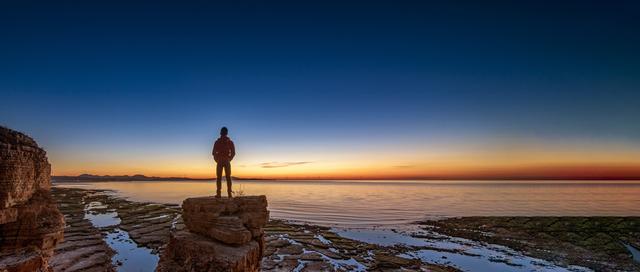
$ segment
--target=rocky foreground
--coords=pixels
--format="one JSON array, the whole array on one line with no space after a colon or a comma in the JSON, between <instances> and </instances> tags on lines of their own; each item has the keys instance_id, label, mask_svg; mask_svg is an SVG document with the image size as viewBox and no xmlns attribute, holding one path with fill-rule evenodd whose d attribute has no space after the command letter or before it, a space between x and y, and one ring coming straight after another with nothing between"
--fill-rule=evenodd
<instances>
[{"instance_id":1,"label":"rocky foreground","mask_svg":"<svg viewBox=\"0 0 640 272\"><path fill-rule=\"evenodd\" d=\"M52 193L59 202L60 209L67 219L67 226L65 230L65 241L58 246L52 261L54 271L114 271L121 263L108 261L115 253L105 241L98 239L98 235L104 237L123 230L128 232L129 236L138 246L148 248L156 253L163 252L165 244L171 241L172 231L176 234L172 237L185 240L185 227L179 206L170 204L142 203L129 201L121 198L109 191L54 187ZM422 262L416 259L400 257L396 255L406 252L407 248L392 246L388 247L365 243L339 236L328 228L316 226L291 224L280 220L270 220L264 227L264 247L260 267L261 271L384 271L395 271L400 268L409 271L459 271L453 267ZM101 215L116 217L112 223L101 226L95 226L87 219ZM155 267L156 262L147 264ZM83 207L89 208L84 212Z\"/></svg>"},{"instance_id":2,"label":"rocky foreground","mask_svg":"<svg viewBox=\"0 0 640 272\"><path fill-rule=\"evenodd\" d=\"M53 249L63 238L64 221L62 216L49 192L51 186L50 177L50 167L44 150L40 148L34 140L23 134L0 126L0 271L6 272L37 271L49 271L49 259L53 253Z\"/></svg>"},{"instance_id":3,"label":"rocky foreground","mask_svg":"<svg viewBox=\"0 0 640 272\"><path fill-rule=\"evenodd\" d=\"M231 198L201 197L185 199L182 205L182 215L186 229L174 229L171 233L169 242L163 250L156 271L160 272L219 271L238 272L259 270L264 250L264 233L263 229L269 218L269 213L267 209L267 200L264 196L242 196Z\"/></svg>"},{"instance_id":4,"label":"rocky foreground","mask_svg":"<svg viewBox=\"0 0 640 272\"><path fill-rule=\"evenodd\" d=\"M640 217L464 217L442 220L420 222L426 229L452 236L493 244L503 245L523 252L527 255L551 261L564 266L577 265L599 271L640 271L640 264L632 255L630 250L640 250Z\"/></svg>"},{"instance_id":5,"label":"rocky foreground","mask_svg":"<svg viewBox=\"0 0 640 272\"><path fill-rule=\"evenodd\" d=\"M625 245L638 246L638 218L560 217L470 217L421 222L417 224L423 231L408 234L427 241L456 242L459 247L439 246L438 242L416 245L382 245L367 243L347 238L328 227L296 224L279 220L269 220L264 227L264 245L260 267L261 271L394 271L400 269L408 271L458 271L459 264L451 256L463 256L477 260L484 257L475 249L497 245L508 246L516 251L501 248L491 254L484 260L510 268L514 271L528 271L532 269L517 262L518 251L540 259L534 269L550 271L563 267L570 271L640 271L640 265L633 260ZM121 198L109 191L54 187L52 192L67 220L64 242L57 247L51 263L55 271L111 271L123 262L110 262L114 252L102 238L125 230L137 246L147 248L156 256L165 249L164 245L171 241L172 231L178 239L186 239L185 226L181 208L177 205L133 202ZM89 218L102 216L109 218L114 222L97 227L89 222ZM433 259L420 259L419 252L427 252ZM243 235L228 237L223 233L220 239L237 239ZM227 240L230 244L247 242L242 238L238 240ZM247 230L247 239L254 239L251 230ZM156 266L156 259L147 265Z\"/></svg>"},{"instance_id":6,"label":"rocky foreground","mask_svg":"<svg viewBox=\"0 0 640 272\"><path fill-rule=\"evenodd\" d=\"M108 235L116 235L116 242L122 242L119 232L124 231L136 242L137 246L148 248L153 252L157 254L160 248L168 242L170 231L180 213L179 206L162 204L131 202L116 197L106 191L59 188L54 187L51 192L58 202L60 210L65 216L66 224L63 242L57 246L51 264L54 271L115 271L117 266L122 264L123 260L112 261L115 252L105 239Z\"/></svg>"}]
</instances>

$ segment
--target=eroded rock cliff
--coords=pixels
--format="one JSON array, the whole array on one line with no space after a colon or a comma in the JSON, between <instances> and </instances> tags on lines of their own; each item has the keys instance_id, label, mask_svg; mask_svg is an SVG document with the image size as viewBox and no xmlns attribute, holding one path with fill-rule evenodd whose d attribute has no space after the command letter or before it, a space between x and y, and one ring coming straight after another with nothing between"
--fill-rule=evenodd
<instances>
[{"instance_id":1,"label":"eroded rock cliff","mask_svg":"<svg viewBox=\"0 0 640 272\"><path fill-rule=\"evenodd\" d=\"M0 271L49 271L48 260L51 256L56 245L63 237L64 219L50 194L50 165L47 159L45 151L38 146L34 140L23 134L0 126Z\"/></svg>"},{"instance_id":2,"label":"eroded rock cliff","mask_svg":"<svg viewBox=\"0 0 640 272\"><path fill-rule=\"evenodd\" d=\"M163 251L156 271L258 271L264 250L264 227L268 221L267 201L265 196L242 196L244 197L226 198L204 197L186 199L183 203L183 218L187 229L174 231L166 247Z\"/></svg>"}]
</instances>

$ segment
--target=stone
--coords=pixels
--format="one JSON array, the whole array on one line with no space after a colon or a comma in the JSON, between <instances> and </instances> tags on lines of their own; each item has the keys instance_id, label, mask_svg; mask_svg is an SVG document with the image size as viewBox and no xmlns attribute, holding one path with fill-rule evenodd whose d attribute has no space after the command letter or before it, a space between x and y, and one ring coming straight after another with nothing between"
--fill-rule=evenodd
<instances>
[{"instance_id":1,"label":"stone","mask_svg":"<svg viewBox=\"0 0 640 272\"><path fill-rule=\"evenodd\" d=\"M264 233L262 229L268 221L269 217L269 213L267 210L267 201L265 196L243 196L231 198L203 197L186 199L183 203L183 216L186 227L191 231L227 244L242 244L246 243L253 238L258 238Z\"/></svg>"},{"instance_id":2,"label":"stone","mask_svg":"<svg viewBox=\"0 0 640 272\"><path fill-rule=\"evenodd\" d=\"M0 251L5 252L23 248L34 247L38 248L47 255L51 255L56 244L63 239L63 231L65 224L64 219L55 202L48 192L38 191L28 202L22 205L16 206L18 218L15 222L0 225Z\"/></svg>"},{"instance_id":3,"label":"stone","mask_svg":"<svg viewBox=\"0 0 640 272\"><path fill-rule=\"evenodd\" d=\"M301 254L299 259L301 260L310 261L322 261L323 259L322 255L316 252L312 252L308 253L305 253Z\"/></svg>"},{"instance_id":4,"label":"stone","mask_svg":"<svg viewBox=\"0 0 640 272\"><path fill-rule=\"evenodd\" d=\"M290 245L278 249L277 252L278 254L285 255L295 255L302 254L304 251L304 247L298 244L290 244Z\"/></svg>"},{"instance_id":5,"label":"stone","mask_svg":"<svg viewBox=\"0 0 640 272\"><path fill-rule=\"evenodd\" d=\"M384 254L376 254L375 258L376 260L377 267L382 268L393 268L412 267L416 267L421 264L419 260L415 259L410 259L392 255Z\"/></svg>"},{"instance_id":6,"label":"stone","mask_svg":"<svg viewBox=\"0 0 640 272\"><path fill-rule=\"evenodd\" d=\"M0 224L4 224L16 221L17 219L17 210L15 207L11 207L11 208L0 209Z\"/></svg>"},{"instance_id":7,"label":"stone","mask_svg":"<svg viewBox=\"0 0 640 272\"><path fill-rule=\"evenodd\" d=\"M46 157L46 152L38 146L33 139L19 132L8 129L0 126L0 209L8 208L28 201L37 190L50 190L50 176L51 168Z\"/></svg>"},{"instance_id":8,"label":"stone","mask_svg":"<svg viewBox=\"0 0 640 272\"><path fill-rule=\"evenodd\" d=\"M189 229L195 232L199 233L227 244L244 244L250 241L252 237L251 232L245 228L241 221L238 217L230 216L220 216L210 226L194 227Z\"/></svg>"},{"instance_id":9,"label":"stone","mask_svg":"<svg viewBox=\"0 0 640 272\"><path fill-rule=\"evenodd\" d=\"M47 261L53 254L54 248L63 238L63 233L65 225L64 219L50 193L50 173L51 169L44 150L39 147L33 139L23 134L0 126L0 271L7 272L36 271L51 271Z\"/></svg>"},{"instance_id":10,"label":"stone","mask_svg":"<svg viewBox=\"0 0 640 272\"><path fill-rule=\"evenodd\" d=\"M171 234L170 240L162 254L158 265L156 271L163 272L173 271L178 272L186 271L193 272L200 271L204 272L225 271L258 271L262 255L262 251L258 242L252 240L243 245L230 245L219 242L200 235L183 230Z\"/></svg>"},{"instance_id":11,"label":"stone","mask_svg":"<svg viewBox=\"0 0 640 272\"><path fill-rule=\"evenodd\" d=\"M305 263L305 264L302 270L303 272L312 271L332 271L336 270L330 264L326 262L313 261L311 262Z\"/></svg>"},{"instance_id":12,"label":"stone","mask_svg":"<svg viewBox=\"0 0 640 272\"><path fill-rule=\"evenodd\" d=\"M274 239L270 241L269 240L268 245L277 248L279 248L287 246L291 244L291 242L287 240L283 239Z\"/></svg>"},{"instance_id":13,"label":"stone","mask_svg":"<svg viewBox=\"0 0 640 272\"><path fill-rule=\"evenodd\" d=\"M16 272L42 272L49 271L46 258L35 251L30 251L26 250L21 252L17 252L14 254L4 255L0 255L0 271L5 272L5 271Z\"/></svg>"},{"instance_id":14,"label":"stone","mask_svg":"<svg viewBox=\"0 0 640 272\"><path fill-rule=\"evenodd\" d=\"M169 271L258 271L264 251L264 228L269 219L269 213L267 209L267 201L265 196L239 196L241 197L227 198L203 197L185 199L182 205L182 217L186 228L181 230L174 230L168 243L162 252L156 271L162 272Z\"/></svg>"}]
</instances>

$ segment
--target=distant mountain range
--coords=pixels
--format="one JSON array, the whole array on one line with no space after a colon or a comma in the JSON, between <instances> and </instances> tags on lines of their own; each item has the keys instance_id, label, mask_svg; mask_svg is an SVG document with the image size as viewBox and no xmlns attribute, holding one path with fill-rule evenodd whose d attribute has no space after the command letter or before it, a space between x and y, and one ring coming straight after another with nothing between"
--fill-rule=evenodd
<instances>
[{"instance_id":1,"label":"distant mountain range","mask_svg":"<svg viewBox=\"0 0 640 272\"><path fill-rule=\"evenodd\" d=\"M139 174L135 175L102 175L82 174L77 176L53 176L51 177L53 181L61 182L64 181L177 181L200 180L212 180L215 178L199 178L177 177L150 177L143 175ZM239 180L248 180L244 178L232 177L232 179Z\"/></svg>"}]
</instances>

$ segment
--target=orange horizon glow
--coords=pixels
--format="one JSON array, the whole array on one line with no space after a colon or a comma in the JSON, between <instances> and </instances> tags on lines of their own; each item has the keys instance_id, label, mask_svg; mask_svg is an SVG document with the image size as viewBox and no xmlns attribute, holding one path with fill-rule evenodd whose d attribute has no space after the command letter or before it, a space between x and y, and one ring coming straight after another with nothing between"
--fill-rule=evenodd
<instances>
[{"instance_id":1,"label":"orange horizon glow","mask_svg":"<svg viewBox=\"0 0 640 272\"><path fill-rule=\"evenodd\" d=\"M429 169L416 169L406 170L401 168L397 169L354 168L343 172L333 172L327 169L314 171L306 169L272 172L253 169L234 169L233 175L241 178L274 179L290 180L297 179L324 179L357 180L361 179L384 180L400 180L415 179L448 180L455 179L466 180L479 179L484 180L488 179L505 180L512 179L516 180L521 179L583 179L587 180L594 179L640 179L640 164L614 165L588 164L569 164L565 165L542 165L499 167L460 167L456 169L435 168ZM82 174L107 175L117 176L122 175L134 175L139 174L156 177L181 177L201 179L210 179L215 178L213 164L210 169L197 174L187 175L181 171L161 171L145 170L128 172L114 171L102 171L98 170L90 171L53 171L51 175L62 176L74 176Z\"/></svg>"},{"instance_id":2,"label":"orange horizon glow","mask_svg":"<svg viewBox=\"0 0 640 272\"><path fill-rule=\"evenodd\" d=\"M416 145L381 147L374 151L366 149L340 153L329 149L325 150L317 149L305 152L298 151L276 152L270 150L242 151L232 163L232 174L237 177L275 179L640 179L640 146L616 143L611 144L544 142L528 141L524 144L513 144L499 139L493 144L476 145L461 143L441 143L432 146ZM116 155L110 154L91 157L83 153L59 157L54 153L50 153L53 175L72 176L87 173L97 175L129 175L142 174L148 176L165 177L212 178L215 174L215 165L208 152L193 154L169 152L153 156L133 154Z\"/></svg>"}]
</instances>

